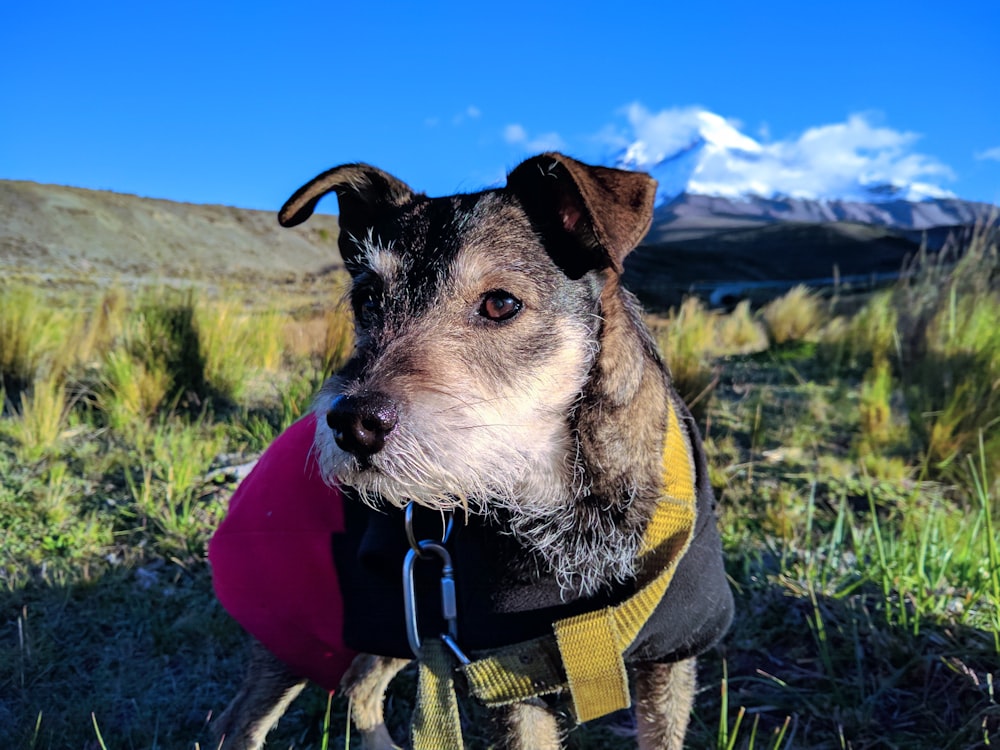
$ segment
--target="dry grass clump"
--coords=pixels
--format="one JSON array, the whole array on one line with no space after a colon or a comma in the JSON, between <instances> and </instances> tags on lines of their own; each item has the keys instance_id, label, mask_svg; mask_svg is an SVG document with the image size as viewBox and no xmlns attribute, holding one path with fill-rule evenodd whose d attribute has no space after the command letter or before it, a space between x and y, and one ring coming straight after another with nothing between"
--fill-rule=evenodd
<instances>
[{"instance_id":1,"label":"dry grass clump","mask_svg":"<svg viewBox=\"0 0 1000 750\"><path fill-rule=\"evenodd\" d=\"M206 384L216 395L234 402L242 398L253 377L259 374L276 374L280 369L284 352L284 335L285 317L275 312L249 313L236 303L224 300L198 302L196 306L194 324L197 331L200 357L203 363Z\"/></svg>"},{"instance_id":2,"label":"dry grass clump","mask_svg":"<svg viewBox=\"0 0 1000 750\"><path fill-rule=\"evenodd\" d=\"M748 301L743 301L730 313L708 309L700 299L690 296L677 308L671 310L665 318L653 321L653 328L662 354L670 369L674 384L681 396L699 418L704 412L704 402L717 382L718 376L715 360L718 356L760 351L768 347L767 337L760 323L754 318Z\"/></svg>"},{"instance_id":3,"label":"dry grass clump","mask_svg":"<svg viewBox=\"0 0 1000 750\"><path fill-rule=\"evenodd\" d=\"M859 368L864 374L859 388L859 435L855 443L860 459L870 462L882 456L915 450L920 454L920 474L956 482L967 473L963 457L975 453L982 438L988 472L994 478L1000 476L1000 299L1000 265L997 228L985 226L938 256L921 255L913 262L895 286L877 293L851 319L834 321L823 333L825 359L834 370Z\"/></svg>"},{"instance_id":4,"label":"dry grass clump","mask_svg":"<svg viewBox=\"0 0 1000 750\"><path fill-rule=\"evenodd\" d=\"M874 363L897 357L899 349L899 338L898 333L899 315L897 311L896 294L894 288L875 292L865 305L849 318L838 317L830 321L823 332L822 338L826 346L825 356L835 368L869 367Z\"/></svg>"},{"instance_id":5,"label":"dry grass clump","mask_svg":"<svg viewBox=\"0 0 1000 750\"><path fill-rule=\"evenodd\" d=\"M827 320L827 316L822 302L818 295L803 285L796 285L784 295L767 303L760 311L760 316L764 323L771 342L778 345L805 340L817 334Z\"/></svg>"},{"instance_id":6,"label":"dry grass clump","mask_svg":"<svg viewBox=\"0 0 1000 750\"><path fill-rule=\"evenodd\" d=\"M52 360L60 342L60 326L55 312L43 299L39 291L33 288L0 283L0 389L6 390L8 397L26 389Z\"/></svg>"},{"instance_id":7,"label":"dry grass clump","mask_svg":"<svg viewBox=\"0 0 1000 750\"><path fill-rule=\"evenodd\" d=\"M1000 477L1000 322L1000 232L995 228L983 228L974 233L954 263L947 257L925 262L897 291L897 308L900 313L898 375L904 390L912 428L924 447L927 469L951 478L964 471L960 457L974 453L982 435L990 475Z\"/></svg>"},{"instance_id":8,"label":"dry grass clump","mask_svg":"<svg viewBox=\"0 0 1000 750\"><path fill-rule=\"evenodd\" d=\"M16 454L22 462L34 462L52 453L59 443L67 424L71 405L68 401L65 384L55 377L51 376L44 379L35 380L27 390L21 392L19 406L12 417L5 425L6 431L17 443Z\"/></svg>"}]
</instances>

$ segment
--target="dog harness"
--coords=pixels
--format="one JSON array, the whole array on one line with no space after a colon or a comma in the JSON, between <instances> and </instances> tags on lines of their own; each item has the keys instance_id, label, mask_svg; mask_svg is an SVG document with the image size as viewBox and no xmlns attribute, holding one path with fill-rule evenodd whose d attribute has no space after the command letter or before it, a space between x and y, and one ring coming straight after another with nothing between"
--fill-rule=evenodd
<instances>
[{"instance_id":1,"label":"dog harness","mask_svg":"<svg viewBox=\"0 0 1000 750\"><path fill-rule=\"evenodd\" d=\"M674 408L670 408L663 452L663 495L644 535L639 567L645 574L656 571L636 592L620 603L558 620L552 626L554 637L544 637L497 649L459 666L473 694L487 706L501 706L569 689L576 721L585 722L632 705L624 655L658 607L693 536L697 518L695 466L688 438ZM412 727L414 750L460 750L464 748L452 675L456 657L447 638L443 642L425 641L419 656L418 704Z\"/></svg>"},{"instance_id":2,"label":"dog harness","mask_svg":"<svg viewBox=\"0 0 1000 750\"><path fill-rule=\"evenodd\" d=\"M420 617L413 626L428 636L420 639L418 701L412 725L414 750L459 750L463 747L453 680L460 672L473 695L486 705L500 706L568 690L576 720L586 721L631 705L625 661L678 661L706 650L726 631L732 614L732 598L725 577L709 491L698 483L700 473L688 436L695 428L681 405L671 403L663 449L663 496L643 535L639 578L588 598L564 602L553 580L536 581L535 567L511 588L509 572L525 554L508 533L477 516L457 523L447 546L454 561L457 590L458 652L471 656L466 664L436 635L447 630L426 617L441 606L438 587L418 587ZM414 540L406 541L402 510L374 511L353 498L349 490L323 485L311 448L316 422L311 415L289 428L272 445L233 496L229 513L208 546L217 597L238 622L295 672L333 691L357 650L400 657L412 656L406 635L401 562ZM424 509L417 509L419 537L441 537L440 520ZM429 563L417 561L416 576L426 583Z\"/></svg>"}]
</instances>

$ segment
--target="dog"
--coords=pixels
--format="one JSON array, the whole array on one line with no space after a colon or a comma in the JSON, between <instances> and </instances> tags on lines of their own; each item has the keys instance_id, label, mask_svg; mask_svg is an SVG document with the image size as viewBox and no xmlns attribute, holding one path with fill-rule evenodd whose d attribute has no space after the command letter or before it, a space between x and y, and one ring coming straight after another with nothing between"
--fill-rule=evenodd
<instances>
[{"instance_id":1,"label":"dog","mask_svg":"<svg viewBox=\"0 0 1000 750\"><path fill-rule=\"evenodd\" d=\"M665 500L665 440L682 445L695 519L664 594L624 655L633 686L638 745L642 750L682 748L695 693L695 657L718 641L729 627L733 609L715 519L715 502L696 425L675 390L636 300L621 284L623 263L651 226L656 182L645 174L585 164L556 152L530 158L512 170L504 188L430 199L377 167L351 163L324 172L298 190L278 213L284 227L306 221L325 194L336 193L340 208L340 251L351 278L349 298L355 321L356 347L345 367L325 384L315 400L312 455L326 484L342 488L347 531L333 534L335 565L343 592L345 641L362 652L343 676L343 689L352 700L352 716L369 750L396 748L383 720L383 694L395 674L413 658L402 639L400 565L407 550L401 510L408 505L433 530L435 514L451 514L462 648L474 653L550 634L553 620L621 602L659 573L644 550L644 535ZM304 684L303 675L257 644L243 688L215 725L226 747L256 748ZM557 695L524 698L495 710L498 748L548 750L562 746ZM420 532L445 545L442 533Z\"/></svg>"}]
</instances>

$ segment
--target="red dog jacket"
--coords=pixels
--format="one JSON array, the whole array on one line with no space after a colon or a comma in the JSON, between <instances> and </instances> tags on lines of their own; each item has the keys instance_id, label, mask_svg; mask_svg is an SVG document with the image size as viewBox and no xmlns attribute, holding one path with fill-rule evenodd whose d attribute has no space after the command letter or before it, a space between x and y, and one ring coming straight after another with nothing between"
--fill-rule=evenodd
<instances>
[{"instance_id":1,"label":"red dog jacket","mask_svg":"<svg viewBox=\"0 0 1000 750\"><path fill-rule=\"evenodd\" d=\"M312 449L316 423L312 414L289 427L274 441L233 495L227 515L208 545L216 595L226 610L255 638L299 675L306 677L331 691L337 688L355 653L343 643L343 604L331 546L331 535L344 530L343 493L323 483Z\"/></svg>"}]
</instances>

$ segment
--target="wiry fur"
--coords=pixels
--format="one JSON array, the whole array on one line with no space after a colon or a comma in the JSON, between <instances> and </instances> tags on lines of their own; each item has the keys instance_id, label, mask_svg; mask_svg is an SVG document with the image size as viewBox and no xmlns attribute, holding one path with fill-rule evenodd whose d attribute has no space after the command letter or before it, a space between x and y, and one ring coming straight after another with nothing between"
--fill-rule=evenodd
<instances>
[{"instance_id":1,"label":"wiry fur","mask_svg":"<svg viewBox=\"0 0 1000 750\"><path fill-rule=\"evenodd\" d=\"M362 501L374 506L415 503L437 509L459 509L478 514L502 514L515 535L545 560L569 594L592 593L606 583L631 577L641 527L622 528L608 520L604 499L576 502L589 496L591 485L574 419L601 349L601 332L606 326L596 293L561 312L550 301L567 283L557 268L544 264L544 251L525 220L488 193L471 209L470 228L452 262L438 273L435 303L413 318L386 308L379 326L359 326L360 376L339 375L325 384L316 401L317 420L316 451L327 478L353 487ZM519 290L537 332L544 331L550 343L542 355L495 360L515 371L517 378L491 377L481 350L498 345L468 322L468 309L490 288ZM338 447L324 417L334 397L373 391L386 392L397 404L400 419L385 449L363 460ZM351 264L353 275L381 290L384 299L407 299L408 257L392 251L395 243L368 232ZM496 239L483 236L499 224L498 212L515 257L505 266L496 262ZM491 221L477 229L472 218L489 213Z\"/></svg>"},{"instance_id":2,"label":"wiry fur","mask_svg":"<svg viewBox=\"0 0 1000 750\"><path fill-rule=\"evenodd\" d=\"M543 574L555 580L566 600L590 595L637 575L636 563L644 530L662 494L661 454L671 392L669 376L641 319L637 301L618 284L623 260L649 228L655 183L646 176L586 166L555 153L527 161L511 173L507 189L435 199L418 196L397 179L364 164L332 169L296 192L279 215L284 225L304 222L321 196L335 190L341 203L341 251L353 279L350 295L356 318L356 351L341 373L327 381L317 398L315 450L326 480L351 487L361 501L373 507L416 505L488 516L510 532ZM681 748L693 691L693 659L674 670L652 666L640 672L642 747ZM400 660L362 656L347 677L347 691L361 700L355 714L370 747L391 747L378 703L372 700L401 666ZM499 722L504 728L503 748L557 748L560 734L554 718L542 702L534 701L513 706ZM365 402L377 403L383 427L375 447L360 450L326 419L336 404ZM482 315L484 299L501 289L523 304L513 318L497 322Z\"/></svg>"}]
</instances>

